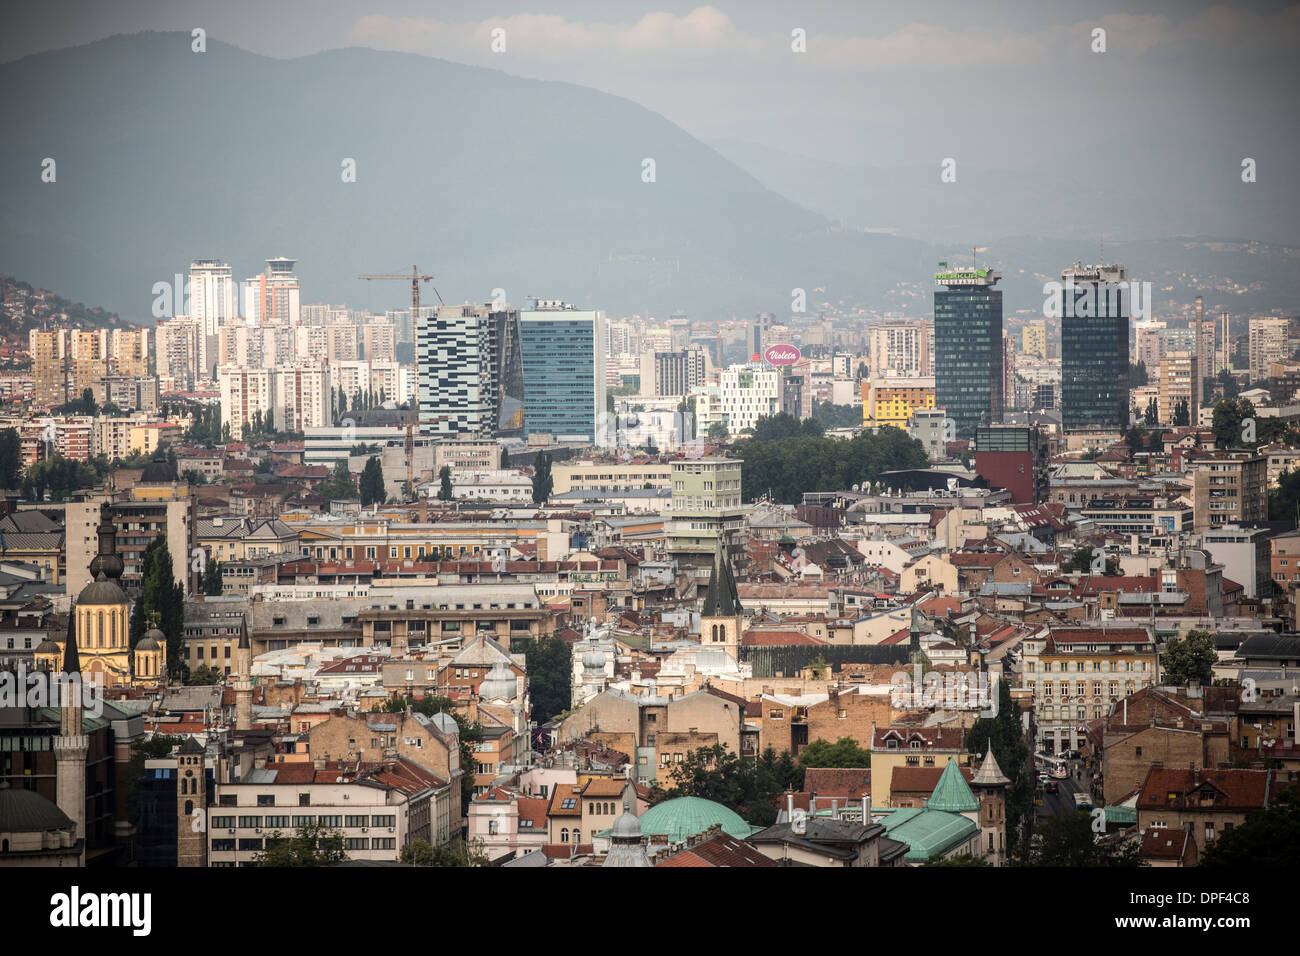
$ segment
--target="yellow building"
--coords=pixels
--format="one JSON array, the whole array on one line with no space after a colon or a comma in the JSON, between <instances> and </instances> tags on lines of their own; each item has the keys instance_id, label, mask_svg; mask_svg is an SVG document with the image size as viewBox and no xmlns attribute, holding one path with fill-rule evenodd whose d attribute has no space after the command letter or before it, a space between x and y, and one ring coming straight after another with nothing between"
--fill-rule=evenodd
<instances>
[{"instance_id":1,"label":"yellow building","mask_svg":"<svg viewBox=\"0 0 1300 956\"><path fill-rule=\"evenodd\" d=\"M915 412L935 407L935 379L931 377L909 377L905 378L888 377L863 380L861 387L863 403L863 422L868 428L889 425L904 429Z\"/></svg>"},{"instance_id":2,"label":"yellow building","mask_svg":"<svg viewBox=\"0 0 1300 956\"><path fill-rule=\"evenodd\" d=\"M1022 351L1027 355L1031 355L1043 359L1047 359L1047 340L1046 323L1042 321L1027 322L1022 330Z\"/></svg>"},{"instance_id":3,"label":"yellow building","mask_svg":"<svg viewBox=\"0 0 1300 956\"><path fill-rule=\"evenodd\" d=\"M161 681L164 664L163 646L165 639L159 631L148 631L133 652L130 646L130 602L118 582L123 570L123 560L116 552L116 529L111 520L109 505L101 505L101 521L97 529L98 552L89 565L93 580L82 588L72 609L70 632L75 634L81 672L88 680L98 680L104 687L156 685ZM55 640L47 640L38 647L35 656L37 668L57 669L63 658L63 648Z\"/></svg>"},{"instance_id":4,"label":"yellow building","mask_svg":"<svg viewBox=\"0 0 1300 956\"><path fill-rule=\"evenodd\" d=\"M1051 753L1082 749L1088 723L1108 715L1113 704L1158 681L1158 661L1155 634L1148 626L1123 625L1052 628L1048 634L1027 639L1022 643L1022 685L1031 691L1038 732L1038 749Z\"/></svg>"}]
</instances>

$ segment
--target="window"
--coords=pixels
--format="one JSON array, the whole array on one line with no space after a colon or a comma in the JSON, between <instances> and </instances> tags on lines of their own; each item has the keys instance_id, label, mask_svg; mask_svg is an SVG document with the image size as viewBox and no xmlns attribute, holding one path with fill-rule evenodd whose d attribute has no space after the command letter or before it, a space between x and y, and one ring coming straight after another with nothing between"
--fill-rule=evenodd
<instances>
[{"instance_id":1,"label":"window","mask_svg":"<svg viewBox=\"0 0 1300 956\"><path fill-rule=\"evenodd\" d=\"M576 808L576 798L563 798L561 804L561 809L564 810Z\"/></svg>"},{"instance_id":2,"label":"window","mask_svg":"<svg viewBox=\"0 0 1300 956\"><path fill-rule=\"evenodd\" d=\"M274 794L259 794L257 797L257 805L260 807L273 807L275 804Z\"/></svg>"},{"instance_id":3,"label":"window","mask_svg":"<svg viewBox=\"0 0 1300 956\"><path fill-rule=\"evenodd\" d=\"M311 796L309 792L307 793L299 793L298 798L298 805L302 807L311 805Z\"/></svg>"}]
</instances>

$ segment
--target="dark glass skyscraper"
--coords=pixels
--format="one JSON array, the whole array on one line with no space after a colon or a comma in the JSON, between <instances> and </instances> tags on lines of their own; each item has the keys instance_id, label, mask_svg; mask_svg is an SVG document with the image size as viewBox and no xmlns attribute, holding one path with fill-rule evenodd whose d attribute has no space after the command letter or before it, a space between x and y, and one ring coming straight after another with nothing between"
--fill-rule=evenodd
<instances>
[{"instance_id":1,"label":"dark glass skyscraper","mask_svg":"<svg viewBox=\"0 0 1300 956\"><path fill-rule=\"evenodd\" d=\"M936 406L945 408L946 416L954 421L958 434L969 434L977 426L1001 423L1003 407L1003 326L1002 291L992 288L1002 276L988 269L948 269L947 263L940 263L940 270L935 274L934 321Z\"/></svg>"},{"instance_id":2,"label":"dark glass skyscraper","mask_svg":"<svg viewBox=\"0 0 1300 956\"><path fill-rule=\"evenodd\" d=\"M1063 270L1062 327L1062 422L1065 431L1087 428L1124 429L1129 425L1129 304L1126 269L1120 265L1084 266L1077 263L1074 267Z\"/></svg>"}]
</instances>

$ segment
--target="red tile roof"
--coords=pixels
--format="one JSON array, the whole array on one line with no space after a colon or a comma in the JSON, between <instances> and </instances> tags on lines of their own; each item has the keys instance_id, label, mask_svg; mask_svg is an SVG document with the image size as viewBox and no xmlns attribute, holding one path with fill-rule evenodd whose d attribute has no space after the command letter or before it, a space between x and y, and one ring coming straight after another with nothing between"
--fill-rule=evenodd
<instances>
[{"instance_id":1,"label":"red tile roof","mask_svg":"<svg viewBox=\"0 0 1300 956\"><path fill-rule=\"evenodd\" d=\"M819 646L827 644L827 642L798 631L786 630L769 631L765 630L749 630L744 633L741 643L745 646L806 646L810 645Z\"/></svg>"},{"instance_id":2,"label":"red tile roof","mask_svg":"<svg viewBox=\"0 0 1300 956\"><path fill-rule=\"evenodd\" d=\"M1206 809L1233 811L1264 808L1276 795L1278 788L1272 771L1239 769L1199 770L1151 767L1138 797L1137 808L1143 810L1186 809L1204 813Z\"/></svg>"}]
</instances>

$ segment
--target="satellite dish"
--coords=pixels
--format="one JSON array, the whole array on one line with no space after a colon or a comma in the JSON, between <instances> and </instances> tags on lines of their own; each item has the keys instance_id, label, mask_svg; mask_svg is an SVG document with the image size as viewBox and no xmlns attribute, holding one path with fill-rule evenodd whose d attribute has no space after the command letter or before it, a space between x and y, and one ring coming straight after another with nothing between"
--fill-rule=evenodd
<instances>
[{"instance_id":1,"label":"satellite dish","mask_svg":"<svg viewBox=\"0 0 1300 956\"><path fill-rule=\"evenodd\" d=\"M857 482L852 485L852 490L857 493L860 489L860 486Z\"/></svg>"},{"instance_id":2,"label":"satellite dish","mask_svg":"<svg viewBox=\"0 0 1300 956\"><path fill-rule=\"evenodd\" d=\"M801 809L796 809L793 813L791 819L791 829L794 834L802 836L806 834L807 812Z\"/></svg>"}]
</instances>

